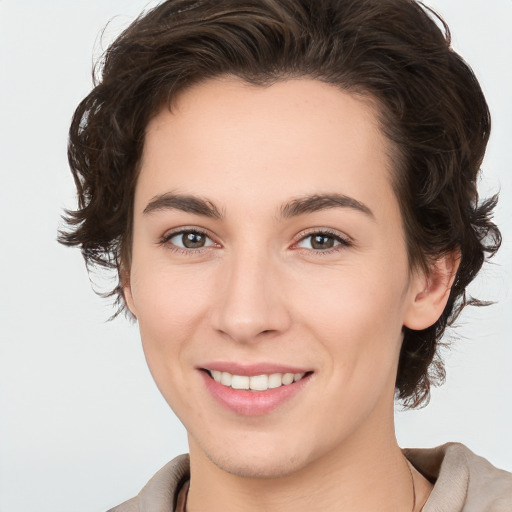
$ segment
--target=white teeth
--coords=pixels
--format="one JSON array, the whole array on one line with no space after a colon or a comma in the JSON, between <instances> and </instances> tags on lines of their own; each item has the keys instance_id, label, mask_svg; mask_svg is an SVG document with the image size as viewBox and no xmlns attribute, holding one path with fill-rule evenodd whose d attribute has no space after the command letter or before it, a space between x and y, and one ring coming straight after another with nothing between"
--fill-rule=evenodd
<instances>
[{"instance_id":1,"label":"white teeth","mask_svg":"<svg viewBox=\"0 0 512 512\"><path fill-rule=\"evenodd\" d=\"M268 375L264 374L255 376L247 376L233 375L227 372L223 372L216 370L210 370L210 374L215 381L234 389L242 390L263 391L276 388L296 382L303 378L306 373L277 373Z\"/></svg>"},{"instance_id":2,"label":"white teeth","mask_svg":"<svg viewBox=\"0 0 512 512\"><path fill-rule=\"evenodd\" d=\"M248 390L249 388L249 380L250 380L248 376L244 376L234 375L233 374L231 382L231 386L233 389L237 389Z\"/></svg>"},{"instance_id":3,"label":"white teeth","mask_svg":"<svg viewBox=\"0 0 512 512\"><path fill-rule=\"evenodd\" d=\"M292 383L294 379L294 374L292 373L285 373L282 378L282 384L284 385L288 385Z\"/></svg>"},{"instance_id":4,"label":"white teeth","mask_svg":"<svg viewBox=\"0 0 512 512\"><path fill-rule=\"evenodd\" d=\"M279 387L282 385L282 374L271 374L269 377L268 388L271 389Z\"/></svg>"},{"instance_id":5,"label":"white teeth","mask_svg":"<svg viewBox=\"0 0 512 512\"><path fill-rule=\"evenodd\" d=\"M267 375L259 375L257 376L251 376L250 379L250 389L253 390L259 391L263 391L268 389L268 381L269 379Z\"/></svg>"},{"instance_id":6,"label":"white teeth","mask_svg":"<svg viewBox=\"0 0 512 512\"><path fill-rule=\"evenodd\" d=\"M232 375L226 372L222 372L221 377L221 383L226 386L231 386L232 382Z\"/></svg>"}]
</instances>

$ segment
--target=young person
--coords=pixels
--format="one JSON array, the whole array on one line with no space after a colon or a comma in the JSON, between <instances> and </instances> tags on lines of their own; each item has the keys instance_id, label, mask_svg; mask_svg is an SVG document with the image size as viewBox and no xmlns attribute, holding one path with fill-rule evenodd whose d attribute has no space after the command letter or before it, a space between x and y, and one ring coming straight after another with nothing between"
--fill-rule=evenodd
<instances>
[{"instance_id":1,"label":"young person","mask_svg":"<svg viewBox=\"0 0 512 512\"><path fill-rule=\"evenodd\" d=\"M444 372L436 351L445 329L467 303L465 290L483 264L500 246L500 232L490 219L497 198L479 202L475 184L489 135L490 119L485 99L471 70L450 47L448 28L439 29L434 14L412 0L168 0L136 20L107 50L100 80L76 110L70 133L69 156L79 195L78 209L69 213L61 242L80 247L88 264L116 269L120 281L112 293L138 322L147 362L161 393L188 430L190 453L167 464L136 497L114 509L118 511L274 511L509 511L512 503L512 477L457 443L430 450L400 450L394 434L393 407L395 396L412 408L427 400L431 381Z\"/></svg>"}]
</instances>

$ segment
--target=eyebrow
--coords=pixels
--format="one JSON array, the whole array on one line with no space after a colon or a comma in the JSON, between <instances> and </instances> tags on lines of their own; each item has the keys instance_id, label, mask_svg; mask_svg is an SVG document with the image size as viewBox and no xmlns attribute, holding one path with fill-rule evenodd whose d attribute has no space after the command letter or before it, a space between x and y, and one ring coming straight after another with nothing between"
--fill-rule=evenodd
<instances>
[{"instance_id":1,"label":"eyebrow","mask_svg":"<svg viewBox=\"0 0 512 512\"><path fill-rule=\"evenodd\" d=\"M281 207L281 216L284 218L289 218L332 208L347 208L355 210L375 219L375 217L371 209L363 203L351 197L341 194L315 194L294 199Z\"/></svg>"},{"instance_id":2,"label":"eyebrow","mask_svg":"<svg viewBox=\"0 0 512 512\"><path fill-rule=\"evenodd\" d=\"M144 214L149 214L153 212L171 209L172 210L178 210L211 218L222 219L223 215L211 201L199 197L188 195L183 195L172 193L165 193L152 198L143 211Z\"/></svg>"},{"instance_id":3,"label":"eyebrow","mask_svg":"<svg viewBox=\"0 0 512 512\"><path fill-rule=\"evenodd\" d=\"M285 219L333 208L349 208L360 212L374 219L374 215L370 208L363 203L351 197L341 194L315 194L296 198L284 204L280 210L280 217ZM189 195L184 195L173 193L165 193L152 198L143 211L144 214L149 214L153 212L167 210L177 210L216 219L222 219L225 217L212 201L200 197Z\"/></svg>"}]
</instances>

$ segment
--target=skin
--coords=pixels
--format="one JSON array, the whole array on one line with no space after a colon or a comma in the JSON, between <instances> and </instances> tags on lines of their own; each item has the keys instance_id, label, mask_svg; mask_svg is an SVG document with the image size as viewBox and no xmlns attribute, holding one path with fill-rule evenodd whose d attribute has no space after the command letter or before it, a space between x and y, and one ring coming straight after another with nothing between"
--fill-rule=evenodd
<instances>
[{"instance_id":1,"label":"skin","mask_svg":"<svg viewBox=\"0 0 512 512\"><path fill-rule=\"evenodd\" d=\"M207 81L184 92L172 107L163 109L148 125L135 200L131 266L123 281L128 306L138 321L147 362L160 391L188 431L191 457L191 485L186 510L282 510L351 510L410 511L413 505L411 473L395 439L393 420L394 386L403 327L424 328L435 322L445 306L454 269L453 258L439 260L428 277L409 268L399 207L391 185L391 153L369 102L315 80L304 79L281 82L266 88L251 86L232 77ZM252 417L240 415L219 405L206 390L200 368L212 360L243 364L269 362L305 368L313 372L301 391L271 413ZM346 205L283 217L282 206L305 196L334 193L347 196L364 205L371 213ZM165 206L147 207L165 194L184 195L209 200L222 218ZM206 232L205 247L185 250L179 247L184 229ZM432 486L413 470L418 511ZM328 249L313 247L311 233L326 232Z\"/></svg>"}]
</instances>

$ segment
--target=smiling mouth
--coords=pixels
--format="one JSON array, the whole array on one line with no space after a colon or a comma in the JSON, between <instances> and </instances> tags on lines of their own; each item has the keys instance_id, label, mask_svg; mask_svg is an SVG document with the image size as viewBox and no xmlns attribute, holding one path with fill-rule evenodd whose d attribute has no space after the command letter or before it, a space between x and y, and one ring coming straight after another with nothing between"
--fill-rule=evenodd
<instances>
[{"instance_id":1,"label":"smiling mouth","mask_svg":"<svg viewBox=\"0 0 512 512\"><path fill-rule=\"evenodd\" d=\"M226 387L238 390L257 391L265 391L282 387L287 386L299 381L313 372L297 373L282 373L264 374L252 376L237 375L222 371L215 370L203 369L214 381Z\"/></svg>"}]
</instances>

